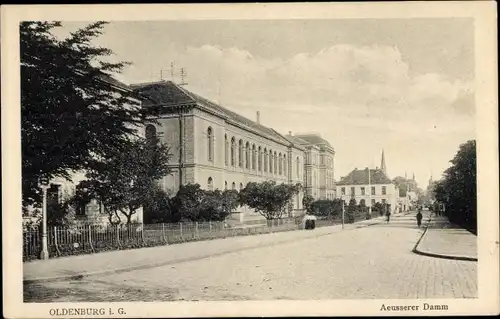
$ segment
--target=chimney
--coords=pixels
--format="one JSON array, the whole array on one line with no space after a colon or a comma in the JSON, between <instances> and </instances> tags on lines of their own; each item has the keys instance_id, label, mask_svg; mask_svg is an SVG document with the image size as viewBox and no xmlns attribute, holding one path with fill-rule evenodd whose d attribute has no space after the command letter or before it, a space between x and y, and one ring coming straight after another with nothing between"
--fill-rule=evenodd
<instances>
[{"instance_id":1,"label":"chimney","mask_svg":"<svg viewBox=\"0 0 500 319\"><path fill-rule=\"evenodd\" d=\"M288 132L289 136L292 136L292 131L290 131Z\"/></svg>"},{"instance_id":2,"label":"chimney","mask_svg":"<svg viewBox=\"0 0 500 319\"><path fill-rule=\"evenodd\" d=\"M260 124L260 111L257 111L256 114L256 120L257 124Z\"/></svg>"}]
</instances>

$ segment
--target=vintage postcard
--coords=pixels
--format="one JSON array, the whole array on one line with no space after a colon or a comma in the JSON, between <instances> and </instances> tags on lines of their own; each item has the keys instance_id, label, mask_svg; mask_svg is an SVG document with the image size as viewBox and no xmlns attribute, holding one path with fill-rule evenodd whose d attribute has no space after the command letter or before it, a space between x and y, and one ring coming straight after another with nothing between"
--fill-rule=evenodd
<instances>
[{"instance_id":1,"label":"vintage postcard","mask_svg":"<svg viewBox=\"0 0 500 319\"><path fill-rule=\"evenodd\" d=\"M1 6L2 75L2 177L4 317L11 318L89 318L249 316L426 316L499 314L498 102L497 98L496 3L488 1L230 4Z\"/></svg>"}]
</instances>

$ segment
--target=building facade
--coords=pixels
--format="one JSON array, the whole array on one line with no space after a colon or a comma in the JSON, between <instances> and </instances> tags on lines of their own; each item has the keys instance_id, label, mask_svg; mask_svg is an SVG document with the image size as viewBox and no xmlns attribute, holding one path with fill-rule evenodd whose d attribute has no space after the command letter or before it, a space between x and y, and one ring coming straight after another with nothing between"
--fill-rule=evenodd
<instances>
[{"instance_id":1,"label":"building facade","mask_svg":"<svg viewBox=\"0 0 500 319\"><path fill-rule=\"evenodd\" d=\"M187 90L169 80L151 83L133 85L135 92L141 97L144 107L149 108L155 112L154 118L156 123L146 126L146 135L153 134L170 146L172 155L171 164L172 174L163 178L163 188L173 195L177 192L180 186L190 183L197 183L206 189L230 189L241 190L250 182L260 182L271 179L277 183L303 183L305 176L305 148L272 129L260 124L258 112L255 122ZM259 219L263 217L246 207L241 207L232 217L241 221L251 219ZM291 216L302 211L302 191L293 199L293 206L287 213Z\"/></svg>"},{"instance_id":2,"label":"building facade","mask_svg":"<svg viewBox=\"0 0 500 319\"><path fill-rule=\"evenodd\" d=\"M334 161L335 153L334 149L329 142L324 139L318 134L300 134L294 135L290 132L286 137L305 148L305 178L303 182L305 190L305 194L309 195L316 199L326 199L333 200L336 196L334 169Z\"/></svg>"},{"instance_id":3,"label":"building facade","mask_svg":"<svg viewBox=\"0 0 500 319\"><path fill-rule=\"evenodd\" d=\"M348 203L351 198L355 199L357 204L364 203L368 207L373 208L376 203L385 204L389 204L392 213L399 212L401 208L399 193L399 189L395 183L388 177L384 151L382 151L381 160L381 168L377 167L373 169L366 168L361 170L355 169L337 183L337 197Z\"/></svg>"}]
</instances>

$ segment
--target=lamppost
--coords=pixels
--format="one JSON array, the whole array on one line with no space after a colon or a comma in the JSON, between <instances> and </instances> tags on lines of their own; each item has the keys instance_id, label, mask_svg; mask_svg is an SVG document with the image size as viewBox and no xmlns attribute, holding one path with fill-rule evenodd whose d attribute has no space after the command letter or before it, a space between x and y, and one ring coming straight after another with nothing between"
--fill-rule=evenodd
<instances>
[{"instance_id":1,"label":"lamppost","mask_svg":"<svg viewBox=\"0 0 500 319\"><path fill-rule=\"evenodd\" d=\"M371 182L371 172L369 167L368 169L368 182L369 188L368 186L369 198L369 205L368 210L369 208L369 214L371 218L372 212L372 199Z\"/></svg>"},{"instance_id":2,"label":"lamppost","mask_svg":"<svg viewBox=\"0 0 500 319\"><path fill-rule=\"evenodd\" d=\"M345 211L345 207L343 197L341 194L342 208L342 229L344 229L344 225Z\"/></svg>"},{"instance_id":3,"label":"lamppost","mask_svg":"<svg viewBox=\"0 0 500 319\"><path fill-rule=\"evenodd\" d=\"M49 179L44 176L39 179L39 186L42 190L42 217L43 215L42 222L42 247L40 255L40 259L45 260L49 258L48 248L47 241L47 190L50 186L49 185Z\"/></svg>"}]
</instances>

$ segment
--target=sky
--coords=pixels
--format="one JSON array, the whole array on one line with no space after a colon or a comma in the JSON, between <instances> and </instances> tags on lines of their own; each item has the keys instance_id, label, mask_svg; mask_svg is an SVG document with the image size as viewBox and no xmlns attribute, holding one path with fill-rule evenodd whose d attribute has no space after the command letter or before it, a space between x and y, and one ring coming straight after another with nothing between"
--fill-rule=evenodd
<instances>
[{"instance_id":1,"label":"sky","mask_svg":"<svg viewBox=\"0 0 500 319\"><path fill-rule=\"evenodd\" d=\"M283 133L318 133L335 148L335 174L337 181L355 168L380 166L381 153L384 149L388 173L391 178L414 174L420 187L425 188L431 175L438 180L461 144L475 137L474 72L474 29L472 20L464 18L441 19L349 19L327 20L225 20L113 22L105 26L103 35L96 40L95 44L111 49L114 53L113 60L132 62L117 78L128 84L161 80L171 80L171 63L174 63L174 82L180 82L180 67L186 70L186 88L253 120L259 110L261 123ZM86 26L86 22L63 23L64 28L53 33L62 37L79 27Z\"/></svg>"}]
</instances>

